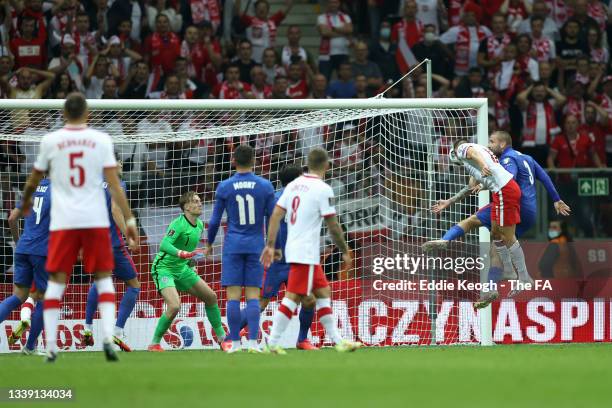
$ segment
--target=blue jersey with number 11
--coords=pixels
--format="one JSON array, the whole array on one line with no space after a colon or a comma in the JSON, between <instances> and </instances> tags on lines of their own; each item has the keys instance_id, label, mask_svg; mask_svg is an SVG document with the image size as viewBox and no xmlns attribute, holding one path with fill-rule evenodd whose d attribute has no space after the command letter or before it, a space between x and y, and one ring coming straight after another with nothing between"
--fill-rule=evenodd
<instances>
[{"instance_id":1,"label":"blue jersey with number 11","mask_svg":"<svg viewBox=\"0 0 612 408\"><path fill-rule=\"evenodd\" d=\"M216 191L216 199L208 230L208 242L213 243L218 230L223 212L227 213L227 232L224 239L223 252L227 254L259 254L264 248L264 231L265 219L271 215L275 204L274 189L271 182L250 172L248 173L237 173L228 179L220 183Z\"/></svg>"},{"instance_id":2,"label":"blue jersey with number 11","mask_svg":"<svg viewBox=\"0 0 612 408\"><path fill-rule=\"evenodd\" d=\"M46 257L47 253L49 234L51 199L51 184L49 179L42 179L34 192L32 199L32 207L29 214L25 218L24 228L16 247L15 253L42 256Z\"/></svg>"}]
</instances>

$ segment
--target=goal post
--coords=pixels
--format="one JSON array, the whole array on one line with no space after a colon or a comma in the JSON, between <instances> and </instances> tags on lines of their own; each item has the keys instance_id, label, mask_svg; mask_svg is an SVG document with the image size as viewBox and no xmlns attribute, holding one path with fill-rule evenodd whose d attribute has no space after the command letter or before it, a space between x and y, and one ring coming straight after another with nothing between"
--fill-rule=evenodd
<instances>
[{"instance_id":1,"label":"goal post","mask_svg":"<svg viewBox=\"0 0 612 408\"><path fill-rule=\"evenodd\" d=\"M280 100L89 100L90 126L108 132L114 140L117 157L124 162L123 174L129 200L137 215L142 239L141 251L133 256L141 286L138 302L125 327L126 340L134 349L145 349L164 306L151 278L150 268L168 223L179 214L178 198L183 191L196 190L204 202L202 219L206 225L211 215L216 185L232 173L231 152L236 145L246 143L254 148L256 156L255 172L269 179L280 189L279 173L288 163L303 166L309 149L320 145L329 152L331 167L325 180L334 188L336 209L355 257L353 268L346 268L324 230L321 235L322 262L332 288L333 309L343 336L376 346L432 344L492 344L490 308L475 312L471 303L479 296L476 290L469 293L447 289L410 288L407 281L451 281L460 277L480 282L482 269L460 272L430 265L420 246L425 240L440 238L447 229L489 201L484 192L450 208L438 217L429 210L434 201L456 193L468 181L464 170L448 163L448 148L457 137L466 137L486 145L489 136L487 99L395 99L373 98L369 99ZM32 166L41 136L62 126L63 100L4 100L0 108L0 141L8 152L0 170L0 185L6 212L18 204L25 176ZM161 345L170 348L209 348L215 346L202 303L184 293L181 311ZM81 350L86 297L90 278L76 268L63 302L59 340L63 349ZM225 317L225 294L220 286L222 245L225 227L221 228L211 256L194 265L200 276L216 290ZM12 292L12 244L5 220L1 229L4 248L0 260L0 301ZM488 240L488 232L469 232L452 251L452 256L474 256ZM8 320L0 324L0 352L19 350L26 338L10 349L6 341L20 316L14 311ZM280 299L274 297L262 315L262 329L266 337ZM319 323L314 323L310 334L314 344L329 344ZM298 323L295 318L282 344L294 347ZM117 282L118 303L125 289L124 283ZM97 313L94 318L94 337L99 333Z\"/></svg>"}]
</instances>

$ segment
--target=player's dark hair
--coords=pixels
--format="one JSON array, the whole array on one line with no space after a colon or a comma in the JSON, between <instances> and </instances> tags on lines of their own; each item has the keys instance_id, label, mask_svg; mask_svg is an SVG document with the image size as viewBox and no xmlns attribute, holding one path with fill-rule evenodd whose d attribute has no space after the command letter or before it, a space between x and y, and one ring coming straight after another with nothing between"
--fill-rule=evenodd
<instances>
[{"instance_id":1,"label":"player's dark hair","mask_svg":"<svg viewBox=\"0 0 612 408\"><path fill-rule=\"evenodd\" d=\"M460 138L454 142L453 145L453 150L456 151L459 146L460 145L464 143L469 143L469 140L466 138Z\"/></svg>"},{"instance_id":2,"label":"player's dark hair","mask_svg":"<svg viewBox=\"0 0 612 408\"><path fill-rule=\"evenodd\" d=\"M239 145L234 151L233 155L236 166L245 167L249 167L253 165L254 161L254 152L253 148L248 145Z\"/></svg>"},{"instance_id":3,"label":"player's dark hair","mask_svg":"<svg viewBox=\"0 0 612 408\"><path fill-rule=\"evenodd\" d=\"M184 206L192 200L197 194L195 191L190 190L182 194L180 198L179 199L179 206L184 212Z\"/></svg>"},{"instance_id":4,"label":"player's dark hair","mask_svg":"<svg viewBox=\"0 0 612 408\"><path fill-rule=\"evenodd\" d=\"M309 153L307 159L308 167L310 171L317 170L324 170L329 160L328 152L322 148L313 148Z\"/></svg>"},{"instance_id":5,"label":"player's dark hair","mask_svg":"<svg viewBox=\"0 0 612 408\"><path fill-rule=\"evenodd\" d=\"M301 175L302 171L301 167L291 164L293 165L288 165L283 167L279 173L279 179L283 187L287 186L291 182Z\"/></svg>"},{"instance_id":6,"label":"player's dark hair","mask_svg":"<svg viewBox=\"0 0 612 408\"><path fill-rule=\"evenodd\" d=\"M512 139L511 135L507 132L502 130L498 130L494 132L498 137L501 140L507 144L505 145L512 147Z\"/></svg>"},{"instance_id":7,"label":"player's dark hair","mask_svg":"<svg viewBox=\"0 0 612 408\"><path fill-rule=\"evenodd\" d=\"M64 115L67 120L78 120L82 118L86 114L87 110L87 102L83 94L79 92L74 92L69 94L66 98L64 105Z\"/></svg>"}]
</instances>

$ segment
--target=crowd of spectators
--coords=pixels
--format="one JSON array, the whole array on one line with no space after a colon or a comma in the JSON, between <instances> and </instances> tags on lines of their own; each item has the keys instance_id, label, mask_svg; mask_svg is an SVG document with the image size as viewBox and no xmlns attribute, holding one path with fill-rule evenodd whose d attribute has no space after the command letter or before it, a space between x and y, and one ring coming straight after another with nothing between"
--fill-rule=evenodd
<instances>
[{"instance_id":1,"label":"crowd of spectators","mask_svg":"<svg viewBox=\"0 0 612 408\"><path fill-rule=\"evenodd\" d=\"M293 8L293 0L285 0L274 14L267 0L243 3L239 0L196 0L0 0L0 98L62 98L76 89L92 99L285 98L367 98L386 91L388 97L425 97L424 70L418 69L392 89L386 89L424 58L433 60L434 97L487 97L489 101L489 128L510 131L518 148L533 155L544 167L600 167L612 165L612 81L609 46L612 35L607 2L595 0L325 0L320 6L321 13L313 19L321 39L316 59L303 45L300 25L287 25L286 40L279 41L280 27ZM225 166L207 162L205 156L228 157L227 143L199 141L148 145L144 151L127 147L117 153L125 160L141 157L140 169L159 174L175 165ZM186 121L151 118L141 122L103 121L109 133L137 133L166 128L179 131ZM287 157L288 149L277 144L289 145L286 135L265 135L248 141L272 157ZM320 131L304 130L290 146L297 156L313 145L335 145ZM23 157L32 147L4 144L0 153L3 166L19 165L24 172L31 161ZM364 155L350 139L339 141L339 160L343 163ZM43 132L45 124L21 122L12 132ZM261 165L274 168L273 158Z\"/></svg>"}]
</instances>

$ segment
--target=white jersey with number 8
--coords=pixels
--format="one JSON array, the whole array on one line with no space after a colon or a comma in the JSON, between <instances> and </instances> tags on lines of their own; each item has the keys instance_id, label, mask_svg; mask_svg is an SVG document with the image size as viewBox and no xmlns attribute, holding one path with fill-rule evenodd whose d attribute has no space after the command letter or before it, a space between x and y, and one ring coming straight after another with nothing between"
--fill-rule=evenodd
<instances>
[{"instance_id":1,"label":"white jersey with number 8","mask_svg":"<svg viewBox=\"0 0 612 408\"><path fill-rule=\"evenodd\" d=\"M41 142L40 151L34 168L40 171L48 171L53 187L50 226L50 231L90 228L101 228L110 226L103 184L103 173L105 168L117 167L111 138L105 133L83 126L68 125L63 128L44 136Z\"/></svg>"},{"instance_id":2,"label":"white jersey with number 8","mask_svg":"<svg viewBox=\"0 0 612 408\"><path fill-rule=\"evenodd\" d=\"M465 167L468 173L475 178L478 182L482 183L484 188L493 192L498 192L513 178L512 174L505 169L498 161L497 157L487 147L472 143L462 143L457 149L456 155ZM482 175L480 167L475 160L467 159L467 151L472 148L476 150L483 158L491 172L491 176L486 176Z\"/></svg>"},{"instance_id":3,"label":"white jersey with number 8","mask_svg":"<svg viewBox=\"0 0 612 408\"><path fill-rule=\"evenodd\" d=\"M334 196L332 188L317 176L310 174L304 174L287 185L278 201L277 205L287 211L285 219L288 227L286 246L284 250L287 263L314 265L320 265L320 237L323 218L335 215L336 211L332 203Z\"/></svg>"}]
</instances>

